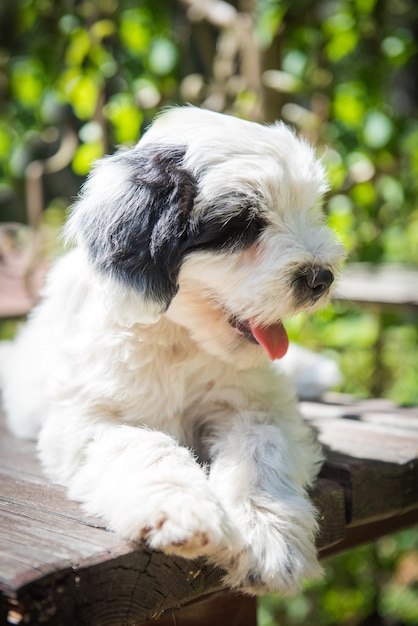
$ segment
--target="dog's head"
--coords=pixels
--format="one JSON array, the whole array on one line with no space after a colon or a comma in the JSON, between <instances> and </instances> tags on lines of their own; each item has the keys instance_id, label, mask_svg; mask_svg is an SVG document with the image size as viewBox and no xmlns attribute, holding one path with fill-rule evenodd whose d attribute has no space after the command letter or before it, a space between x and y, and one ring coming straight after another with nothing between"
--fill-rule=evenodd
<instances>
[{"instance_id":1,"label":"dog's head","mask_svg":"<svg viewBox=\"0 0 418 626\"><path fill-rule=\"evenodd\" d=\"M240 360L244 364L254 364L260 357L262 346L272 359L280 357L286 350L288 340L281 321L302 310L315 310L326 301L336 268L343 255L341 246L324 223L319 206L320 199L327 186L323 169L310 147L283 124L265 126L190 107L171 110L161 115L134 148L120 152L99 162L89 179L68 223L67 233L86 249L91 264L125 324L156 322L162 314L188 328L193 337L208 351L226 359Z\"/></svg>"}]
</instances>

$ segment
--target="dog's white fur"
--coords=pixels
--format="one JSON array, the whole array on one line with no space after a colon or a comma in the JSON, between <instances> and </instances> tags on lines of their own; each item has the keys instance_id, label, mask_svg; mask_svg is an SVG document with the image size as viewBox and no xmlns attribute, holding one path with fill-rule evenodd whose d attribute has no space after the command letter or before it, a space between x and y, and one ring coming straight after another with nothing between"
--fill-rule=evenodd
<instances>
[{"instance_id":1,"label":"dog's white fur","mask_svg":"<svg viewBox=\"0 0 418 626\"><path fill-rule=\"evenodd\" d=\"M81 501L88 512L103 517L110 528L126 539L146 541L152 548L192 558L203 555L226 569L225 583L250 593L294 590L303 576L317 576L320 570L315 551L316 516L306 491L313 483L322 461L322 451L298 411L294 393L288 379L271 366L262 347L233 328L228 319L256 319L258 324L269 325L324 304L329 289L315 301L296 299L294 278L297 268L313 265L335 270L342 256L341 248L322 221L317 202L326 188L324 173L311 148L283 125L264 126L193 108L179 108L162 114L133 149L102 160L95 168L70 218L67 234L77 245L51 270L42 300L9 352L4 377L4 401L10 427L18 436L39 437L39 455L49 477L67 487L71 498ZM197 188L185 225L194 233L208 219L224 225L241 211L241 199L246 198L248 219L262 215L264 224L254 242L244 245L217 244L187 249L180 262L175 295L134 286L111 267L95 265L95 256L107 256L112 243L104 243L99 254L94 246L114 228L111 206L123 211L129 195L131 216L123 227L129 230L137 215L131 175L145 150L160 149L159 155L183 145L185 153L179 171L192 176ZM138 196L142 213L149 209L143 196ZM148 225L156 247L160 236ZM159 221L165 243L170 236ZM167 202L180 201L172 193ZM158 268L163 261L155 254Z\"/></svg>"}]
</instances>

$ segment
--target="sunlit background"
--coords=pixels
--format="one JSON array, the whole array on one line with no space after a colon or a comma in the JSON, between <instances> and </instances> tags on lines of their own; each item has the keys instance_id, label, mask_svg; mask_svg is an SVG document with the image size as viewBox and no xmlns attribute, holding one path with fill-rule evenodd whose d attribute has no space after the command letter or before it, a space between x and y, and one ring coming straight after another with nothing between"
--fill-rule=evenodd
<instances>
[{"instance_id":1,"label":"sunlit background","mask_svg":"<svg viewBox=\"0 0 418 626\"><path fill-rule=\"evenodd\" d=\"M0 221L28 225L22 230L30 239L35 231L38 248L33 260L57 254L56 234L93 161L119 145L135 143L159 108L185 102L259 121L285 120L314 143L328 169L331 186L325 205L330 225L336 229L348 250L349 261L418 264L418 58L417 54L418 4L415 0L242 0L228 2L207 0L5 0L0 3ZM261 626L297 624L342 624L347 626L418 625L418 532L414 529L369 545L326 563L325 581L307 587L303 594L286 602L271 596L260 603L259 617ZM386 397L404 405L418 404L418 318L411 311L385 312L337 303L308 319L300 315L287 326L292 338L337 360L345 377L339 391L365 397ZM1 326L3 337L12 334L17 323L6 319Z\"/></svg>"}]
</instances>

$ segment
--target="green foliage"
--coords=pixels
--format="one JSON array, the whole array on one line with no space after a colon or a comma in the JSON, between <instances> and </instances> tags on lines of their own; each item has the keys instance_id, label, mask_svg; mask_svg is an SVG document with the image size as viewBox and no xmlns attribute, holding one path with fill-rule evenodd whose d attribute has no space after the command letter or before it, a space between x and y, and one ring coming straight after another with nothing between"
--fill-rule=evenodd
<instances>
[{"instance_id":1,"label":"green foliage","mask_svg":"<svg viewBox=\"0 0 418 626\"><path fill-rule=\"evenodd\" d=\"M185 101L264 121L283 117L316 144L329 173L331 188L326 205L329 224L337 231L352 261L418 263L418 195L417 42L418 7L414 0L255 0L252 14L254 41L239 30L249 19L223 27L209 17L193 20L183 1L128 0L14 0L0 4L0 221L25 221L31 200L25 197L29 164L36 160L46 161L76 138L67 163L59 172L44 171L45 205L43 221L49 251L67 208L93 161L119 144L133 144L160 106ZM375 624L418 624L418 541L415 529L358 549L326 563L324 582L307 584L302 594L287 600L269 597L260 602L260 626L334 624L356 626L372 614ZM418 329L416 317L405 314L379 314L347 305L335 305L309 318L301 314L287 324L291 338L315 349L325 350L339 362L344 375L343 391L363 396L384 395L404 404L418 404ZM17 327L16 321L1 324L2 338L11 338ZM252 60L259 55L262 72L249 62L248 49ZM251 3L231 2L234 7Z\"/></svg>"},{"instance_id":2,"label":"green foliage","mask_svg":"<svg viewBox=\"0 0 418 626\"><path fill-rule=\"evenodd\" d=\"M366 622L383 626L393 624L408 626L416 626L418 614L418 535L415 528L390 536L384 537L372 544L364 545L325 562L324 567L324 578L319 582L307 582L302 593L292 598L281 598L270 596L261 601L259 607L259 626L290 626L319 624L325 625L360 626L373 615L374 622Z\"/></svg>"},{"instance_id":3,"label":"green foliage","mask_svg":"<svg viewBox=\"0 0 418 626\"><path fill-rule=\"evenodd\" d=\"M99 1L83 0L70 8L66 2L51 0L18 0L0 7L0 22L5 35L0 46L0 77L5 97L0 106L0 185L4 195L24 174L24 169L37 153L34 144L43 142L45 129L51 124L61 130L69 125L78 134L80 144L74 156L73 166L76 173L84 176L90 168L91 162L119 143L136 143L144 120L151 118L159 104L170 101L175 93L176 83L173 79L178 61L176 37L170 26L168 10L164 3L106 0ZM83 125L96 121L97 126L95 134L83 133Z\"/></svg>"}]
</instances>

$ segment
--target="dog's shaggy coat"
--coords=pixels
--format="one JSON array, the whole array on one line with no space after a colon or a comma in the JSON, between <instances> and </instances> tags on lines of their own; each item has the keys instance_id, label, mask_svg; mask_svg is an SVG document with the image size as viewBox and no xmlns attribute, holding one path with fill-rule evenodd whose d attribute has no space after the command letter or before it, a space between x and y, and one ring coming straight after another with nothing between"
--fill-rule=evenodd
<instances>
[{"instance_id":1,"label":"dog's shaggy coat","mask_svg":"<svg viewBox=\"0 0 418 626\"><path fill-rule=\"evenodd\" d=\"M103 517L110 528L126 539L145 541L150 547L191 558L202 555L225 568L227 584L250 593L293 590L304 576L316 576L319 571L314 543L317 526L313 507L306 492L316 476L322 460L321 449L300 416L291 384L268 361L285 355L288 340L282 321L300 311L311 311L324 304L343 250L325 225L318 204L326 185L323 169L310 147L284 125L264 126L189 107L162 113L136 146L100 160L90 176L67 224L66 237L76 245L51 271L39 305L9 351L4 380L4 401L10 427L19 436L39 437L39 455L49 477L67 487L71 497L81 501L88 512Z\"/></svg>"}]
</instances>

